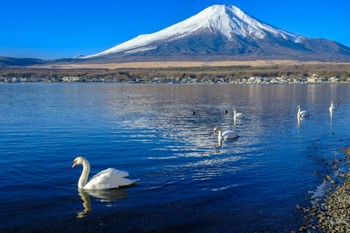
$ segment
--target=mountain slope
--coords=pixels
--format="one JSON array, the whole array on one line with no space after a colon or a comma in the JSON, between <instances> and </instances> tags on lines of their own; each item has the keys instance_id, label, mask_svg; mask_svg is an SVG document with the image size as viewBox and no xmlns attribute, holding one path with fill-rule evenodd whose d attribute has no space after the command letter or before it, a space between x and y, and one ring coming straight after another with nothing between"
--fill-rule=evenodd
<instances>
[{"instance_id":1,"label":"mountain slope","mask_svg":"<svg viewBox=\"0 0 350 233\"><path fill-rule=\"evenodd\" d=\"M85 60L93 60L102 62L123 61L173 60L240 60L263 59L284 59L307 60L334 61L350 61L350 48L330 40L320 39L311 39L273 27L267 24L260 22L234 6L215 5L209 7L192 17L158 32L150 34L142 35L102 52L95 54L78 58Z\"/></svg>"}]
</instances>

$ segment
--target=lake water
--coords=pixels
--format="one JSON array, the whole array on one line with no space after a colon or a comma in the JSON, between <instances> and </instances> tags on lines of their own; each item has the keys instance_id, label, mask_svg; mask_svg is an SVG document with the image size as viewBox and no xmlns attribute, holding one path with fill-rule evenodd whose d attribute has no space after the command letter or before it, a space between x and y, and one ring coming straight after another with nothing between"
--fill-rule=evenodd
<instances>
[{"instance_id":1,"label":"lake water","mask_svg":"<svg viewBox=\"0 0 350 233\"><path fill-rule=\"evenodd\" d=\"M332 170L324 163L343 154L343 149L350 142L350 85L145 85L37 83L33 84L0 84L0 205L0 232L199 232L288 232L299 229L303 217L296 205L309 205L311 193L321 184L322 178ZM71 168L72 160L79 155L86 157L92 166L91 175L109 167L128 171L131 178L141 179L135 186L103 192L79 192L76 185L83 167ZM220 127L224 130L235 130L240 136L237 141L224 142L220 149L213 148L218 139L213 134L214 127ZM298 103L311 114L310 118L298 122L296 116ZM245 117L233 123L232 107L243 113ZM336 104L336 110L331 118L328 110L331 100Z\"/></svg>"}]
</instances>

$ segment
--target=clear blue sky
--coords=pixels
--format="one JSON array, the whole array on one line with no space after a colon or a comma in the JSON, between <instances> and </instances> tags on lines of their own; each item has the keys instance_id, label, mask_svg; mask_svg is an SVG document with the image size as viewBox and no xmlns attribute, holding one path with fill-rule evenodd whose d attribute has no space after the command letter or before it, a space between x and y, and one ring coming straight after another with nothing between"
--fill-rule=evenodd
<instances>
[{"instance_id":1,"label":"clear blue sky","mask_svg":"<svg viewBox=\"0 0 350 233\"><path fill-rule=\"evenodd\" d=\"M291 1L273 0L150 0L60 0L53 1L47 0L0 0L1 11L0 16L1 27L0 32L0 56L25 57L32 57L48 59L70 57L82 54L86 55L99 52L133 38L140 34L152 33L170 26L187 18L214 4L232 4L261 21L282 29L309 37L331 39L350 47L350 0L295 0Z\"/></svg>"}]
</instances>

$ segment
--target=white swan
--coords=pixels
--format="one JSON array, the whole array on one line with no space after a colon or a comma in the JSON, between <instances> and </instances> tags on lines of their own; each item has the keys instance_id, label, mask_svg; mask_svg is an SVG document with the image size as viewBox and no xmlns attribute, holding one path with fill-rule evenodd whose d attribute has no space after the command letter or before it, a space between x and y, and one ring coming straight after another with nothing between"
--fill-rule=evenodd
<instances>
[{"instance_id":1,"label":"white swan","mask_svg":"<svg viewBox=\"0 0 350 233\"><path fill-rule=\"evenodd\" d=\"M100 172L91 178L90 182L87 182L90 169L90 165L87 159L83 157L77 157L73 162L72 168L79 164L83 164L83 170L78 182L78 189L96 190L109 189L118 188L122 186L127 186L133 184L139 180L132 180L125 178L129 175L128 172L124 171L117 170L113 168L109 168Z\"/></svg>"},{"instance_id":2,"label":"white swan","mask_svg":"<svg viewBox=\"0 0 350 233\"><path fill-rule=\"evenodd\" d=\"M305 111L301 111L300 105L297 106L298 111L297 114L297 118L300 119L308 117L310 115Z\"/></svg>"},{"instance_id":3,"label":"white swan","mask_svg":"<svg viewBox=\"0 0 350 233\"><path fill-rule=\"evenodd\" d=\"M218 128L214 128L214 134L215 136L217 132L218 134L218 142L222 141L222 139L227 140L237 139L239 136L233 131L226 131L222 133L222 132L221 128L217 127Z\"/></svg>"},{"instance_id":4,"label":"white swan","mask_svg":"<svg viewBox=\"0 0 350 233\"><path fill-rule=\"evenodd\" d=\"M243 114L238 112L237 112L236 108L233 108L232 112L233 110L233 117L236 118L242 118L243 116Z\"/></svg>"},{"instance_id":5,"label":"white swan","mask_svg":"<svg viewBox=\"0 0 350 233\"><path fill-rule=\"evenodd\" d=\"M332 115L332 113L335 109L335 107L332 101L331 104L329 108L329 111Z\"/></svg>"}]
</instances>

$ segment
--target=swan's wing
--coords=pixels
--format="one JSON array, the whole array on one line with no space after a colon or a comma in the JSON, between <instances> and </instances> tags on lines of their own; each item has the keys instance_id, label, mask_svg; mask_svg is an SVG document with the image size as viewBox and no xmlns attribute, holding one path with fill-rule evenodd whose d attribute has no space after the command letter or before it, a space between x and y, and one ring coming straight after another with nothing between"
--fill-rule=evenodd
<instances>
[{"instance_id":1,"label":"swan's wing","mask_svg":"<svg viewBox=\"0 0 350 233\"><path fill-rule=\"evenodd\" d=\"M222 135L224 139L237 138L237 134L233 131L225 131Z\"/></svg>"},{"instance_id":2,"label":"swan's wing","mask_svg":"<svg viewBox=\"0 0 350 233\"><path fill-rule=\"evenodd\" d=\"M300 117L306 117L310 115L305 111L301 111L300 113Z\"/></svg>"},{"instance_id":3,"label":"swan's wing","mask_svg":"<svg viewBox=\"0 0 350 233\"><path fill-rule=\"evenodd\" d=\"M109 168L105 170L104 170L92 177L92 178L84 187L84 189L107 189L118 188L121 186L125 186L130 185L136 182L138 180L131 180L126 178L129 174L129 173L125 171L121 171L113 168Z\"/></svg>"},{"instance_id":4,"label":"swan's wing","mask_svg":"<svg viewBox=\"0 0 350 233\"><path fill-rule=\"evenodd\" d=\"M243 117L243 114L241 113L236 113L236 117L239 118Z\"/></svg>"},{"instance_id":5,"label":"swan's wing","mask_svg":"<svg viewBox=\"0 0 350 233\"><path fill-rule=\"evenodd\" d=\"M222 133L222 137L227 137L227 136L232 134L234 132L232 131L225 131Z\"/></svg>"},{"instance_id":6,"label":"swan's wing","mask_svg":"<svg viewBox=\"0 0 350 233\"><path fill-rule=\"evenodd\" d=\"M107 177L112 175L113 176L117 175L122 177L126 177L130 175L129 174L127 171L123 171L112 168L107 168L109 169L106 169L98 173L91 178L91 180L95 179L97 177L102 177L107 176Z\"/></svg>"}]
</instances>

